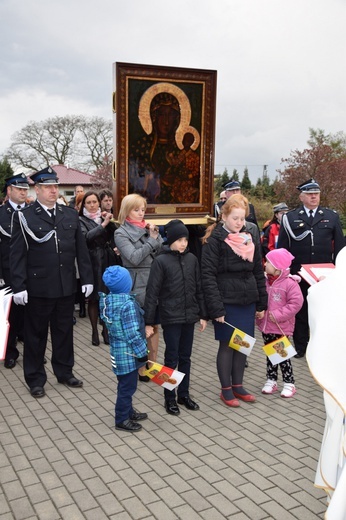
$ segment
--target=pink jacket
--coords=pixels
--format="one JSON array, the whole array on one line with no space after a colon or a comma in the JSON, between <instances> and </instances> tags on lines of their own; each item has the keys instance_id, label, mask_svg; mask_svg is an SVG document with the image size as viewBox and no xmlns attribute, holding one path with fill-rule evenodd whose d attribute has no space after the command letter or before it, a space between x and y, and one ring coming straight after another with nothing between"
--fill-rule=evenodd
<instances>
[{"instance_id":1,"label":"pink jacket","mask_svg":"<svg viewBox=\"0 0 346 520\"><path fill-rule=\"evenodd\" d=\"M289 270L282 271L281 275L270 285L266 279L266 286L268 294L268 306L263 319L256 319L256 323L260 331L266 333L283 334L288 336L293 334L295 322L295 317L297 313L301 308L303 304L303 296L298 283L301 280L299 276L289 274ZM269 313L274 317L277 323L274 322L269 319Z\"/></svg>"}]
</instances>

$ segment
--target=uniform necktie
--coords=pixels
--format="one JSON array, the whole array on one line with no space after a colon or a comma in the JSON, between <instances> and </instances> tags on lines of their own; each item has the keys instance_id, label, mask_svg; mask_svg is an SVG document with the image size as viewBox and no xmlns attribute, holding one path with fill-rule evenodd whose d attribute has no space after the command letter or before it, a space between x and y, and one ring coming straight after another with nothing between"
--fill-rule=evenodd
<instances>
[{"instance_id":1,"label":"uniform necktie","mask_svg":"<svg viewBox=\"0 0 346 520\"><path fill-rule=\"evenodd\" d=\"M310 209L309 212L309 224L312 225L313 219L314 218L313 215L313 210Z\"/></svg>"},{"instance_id":2,"label":"uniform necktie","mask_svg":"<svg viewBox=\"0 0 346 520\"><path fill-rule=\"evenodd\" d=\"M17 210L20 210L21 209L21 205L17 205Z\"/></svg>"},{"instance_id":3,"label":"uniform necktie","mask_svg":"<svg viewBox=\"0 0 346 520\"><path fill-rule=\"evenodd\" d=\"M47 210L49 213L53 221L55 220L55 213L54 208L50 208L52 209L47 209Z\"/></svg>"}]
</instances>

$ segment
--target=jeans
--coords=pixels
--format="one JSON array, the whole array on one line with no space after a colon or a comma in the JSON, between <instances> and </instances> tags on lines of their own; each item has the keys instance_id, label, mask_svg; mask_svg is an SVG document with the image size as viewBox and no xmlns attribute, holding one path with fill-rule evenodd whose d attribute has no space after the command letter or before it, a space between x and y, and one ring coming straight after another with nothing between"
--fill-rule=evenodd
<instances>
[{"instance_id":1,"label":"jeans","mask_svg":"<svg viewBox=\"0 0 346 520\"><path fill-rule=\"evenodd\" d=\"M132 402L132 398L137 388L138 375L138 371L135 370L127 374L121 375L117 375L118 382L117 391L117 397L115 405L115 420L116 424L120 424L129 419L133 412Z\"/></svg>"}]
</instances>

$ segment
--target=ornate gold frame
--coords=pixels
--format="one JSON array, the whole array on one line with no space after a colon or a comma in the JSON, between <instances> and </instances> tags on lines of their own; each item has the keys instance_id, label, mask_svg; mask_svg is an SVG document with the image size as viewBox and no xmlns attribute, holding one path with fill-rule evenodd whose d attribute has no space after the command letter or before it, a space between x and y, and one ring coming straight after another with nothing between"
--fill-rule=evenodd
<instances>
[{"instance_id":1,"label":"ornate gold frame","mask_svg":"<svg viewBox=\"0 0 346 520\"><path fill-rule=\"evenodd\" d=\"M213 202L216 92L217 71L121 63L117 62L113 66L115 91L113 96L115 159L113 167L113 175L115 183L115 197L114 212L117 216L123 196L133 192L140 193L148 199L147 216L159 217L163 221L173 218L181 218L195 221L211 213ZM169 166L162 175L157 175L154 186L157 190L152 195L146 196L147 191L141 191L146 173L138 174L138 159L135 155L139 146L147 148L145 156L149 157L149 146L153 150L158 137L153 136L153 115L151 111L151 104L154 97L162 93L166 96L172 96L177 106L176 110L179 114L179 125L174 131L174 152L167 154L163 144L161 148L161 159L177 166ZM190 187L187 153L195 166L195 175L190 196L184 187ZM156 174L153 167L148 174L151 183ZM190 133L190 143L183 145L183 138ZM198 177L195 176L198 167ZM164 178L168 187L164 185Z\"/></svg>"}]
</instances>

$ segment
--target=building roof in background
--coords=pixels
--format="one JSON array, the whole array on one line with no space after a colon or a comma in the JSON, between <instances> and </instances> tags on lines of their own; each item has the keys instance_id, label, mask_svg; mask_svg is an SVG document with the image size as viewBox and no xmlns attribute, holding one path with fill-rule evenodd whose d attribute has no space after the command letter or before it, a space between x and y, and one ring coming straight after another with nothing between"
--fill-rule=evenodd
<instances>
[{"instance_id":1,"label":"building roof in background","mask_svg":"<svg viewBox=\"0 0 346 520\"><path fill-rule=\"evenodd\" d=\"M59 185L69 185L73 186L77 185L92 186L93 182L92 181L92 176L88 174L64 165L51 165L51 168L56 172L59 179ZM33 184L33 182L29 177L29 184Z\"/></svg>"}]
</instances>

